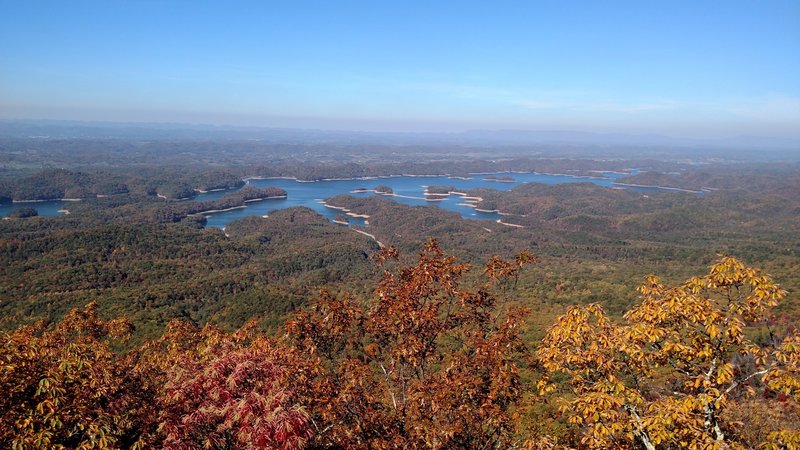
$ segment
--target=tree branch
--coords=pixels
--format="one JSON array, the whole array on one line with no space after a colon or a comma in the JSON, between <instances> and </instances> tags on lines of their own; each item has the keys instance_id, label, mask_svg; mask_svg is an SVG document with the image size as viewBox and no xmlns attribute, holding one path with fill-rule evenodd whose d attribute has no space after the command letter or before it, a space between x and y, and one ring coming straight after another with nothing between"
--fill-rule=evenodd
<instances>
[{"instance_id":1,"label":"tree branch","mask_svg":"<svg viewBox=\"0 0 800 450\"><path fill-rule=\"evenodd\" d=\"M635 405L625 404L624 408L634 420L636 425L636 429L634 431L634 435L638 437L647 450L656 450L655 446L650 439L648 434L642 423L641 417L639 415L636 409Z\"/></svg>"}]
</instances>

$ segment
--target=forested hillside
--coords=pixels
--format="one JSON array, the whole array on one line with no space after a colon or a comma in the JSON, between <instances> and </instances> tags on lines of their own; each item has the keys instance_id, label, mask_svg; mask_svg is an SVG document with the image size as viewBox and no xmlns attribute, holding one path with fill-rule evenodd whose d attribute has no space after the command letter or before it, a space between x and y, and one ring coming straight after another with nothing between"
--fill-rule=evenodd
<instances>
[{"instance_id":1,"label":"forested hillside","mask_svg":"<svg viewBox=\"0 0 800 450\"><path fill-rule=\"evenodd\" d=\"M364 299L323 290L314 305L295 314L276 337L265 336L250 324L229 335L211 324L200 328L179 320L172 321L162 336L122 353L113 351L130 337L131 325L127 319L101 320L95 302L71 312L53 327L43 323L19 328L0 337L0 386L6 394L0 401L0 443L9 448L91 447L102 448L408 448L664 448L796 448L800 441L797 403L800 399L800 336L791 324L776 322L772 310L786 295L772 279L732 258L720 258L707 273L671 288L652 275L638 289L644 299L619 321L610 319L599 304L570 307L548 330L541 343L525 343L522 332L529 311L519 305L513 286L536 258L524 251L511 260L489 259L480 282L467 286L463 277L471 268L444 253L435 241L429 241L414 265L396 267L397 250L390 246L372 258L386 269L372 294Z\"/></svg>"},{"instance_id":2,"label":"forested hillside","mask_svg":"<svg viewBox=\"0 0 800 450\"><path fill-rule=\"evenodd\" d=\"M75 221L61 229L35 232L35 224L11 220L0 222L3 237L0 258L4 271L0 286L3 293L1 326L7 329L17 324L60 317L73 308L97 300L101 314L110 317L124 316L136 325L139 336L153 337L174 317L185 318L200 323L211 321L229 327L238 327L252 317L259 317L265 325L275 325L279 319L303 304L319 287L361 282L373 273L367 257L378 248L374 241L333 224L309 210L284 210L269 217L243 221L230 227L228 238L218 230L198 228L192 224L115 223L75 229Z\"/></svg>"}]
</instances>

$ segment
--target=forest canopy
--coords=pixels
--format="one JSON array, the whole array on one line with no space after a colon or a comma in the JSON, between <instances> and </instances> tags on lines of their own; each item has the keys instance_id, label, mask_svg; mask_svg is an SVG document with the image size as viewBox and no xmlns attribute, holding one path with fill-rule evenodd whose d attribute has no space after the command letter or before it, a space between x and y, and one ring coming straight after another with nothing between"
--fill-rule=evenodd
<instances>
[{"instance_id":1,"label":"forest canopy","mask_svg":"<svg viewBox=\"0 0 800 450\"><path fill-rule=\"evenodd\" d=\"M389 246L373 256L383 273L368 301L323 290L315 303L287 320L284 334L267 336L251 323L229 334L210 324L200 328L182 320L172 321L162 336L125 351L117 350L133 330L127 319L101 320L95 302L73 311L56 324L39 323L4 333L0 339L0 410L0 445L10 448L329 448L553 448L557 447L600 448L796 448L800 440L800 337L799 330L777 324L772 313L785 294L771 278L733 258L721 257L702 275L670 288L653 275L640 286L641 302L620 320L610 319L597 304L568 308L533 349L524 344L521 334L530 312L514 301L516 282L536 257L523 251L511 259L490 258L479 279L468 283L464 277L474 269L446 254L434 240L427 243L413 265L399 263L397 250ZM741 421L747 411L760 412L759 420Z\"/></svg>"}]
</instances>

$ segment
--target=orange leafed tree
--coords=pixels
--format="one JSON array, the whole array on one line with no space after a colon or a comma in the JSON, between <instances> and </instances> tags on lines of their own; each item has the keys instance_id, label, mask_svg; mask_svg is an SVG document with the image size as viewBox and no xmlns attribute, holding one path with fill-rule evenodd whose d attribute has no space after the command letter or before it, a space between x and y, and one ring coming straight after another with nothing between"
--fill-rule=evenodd
<instances>
[{"instance_id":1,"label":"orange leafed tree","mask_svg":"<svg viewBox=\"0 0 800 450\"><path fill-rule=\"evenodd\" d=\"M21 449L116 448L123 437L133 432L134 422L128 403L129 387L119 381L124 375L124 366L109 348L109 341L127 336L132 329L126 320L103 321L98 318L95 303L90 303L85 309L72 311L54 327L42 323L22 327L13 332L0 336L0 448Z\"/></svg>"},{"instance_id":2,"label":"orange leafed tree","mask_svg":"<svg viewBox=\"0 0 800 450\"><path fill-rule=\"evenodd\" d=\"M415 265L395 271L385 271L372 302L363 305L348 297L335 297L325 291L313 309L299 314L288 323L288 334L301 358L312 363L302 371L305 388L299 388L301 403L307 406L316 426L315 445L338 445L344 448L497 448L509 445L512 434L514 408L520 394L520 383L516 358L523 347L520 336L522 310L501 311L489 288L498 279L515 276L522 266L534 260L526 252L510 263L494 258L486 269L487 283L474 291L462 288L461 281L468 268L443 252L435 241L428 241ZM376 257L380 264L397 255L391 247Z\"/></svg>"},{"instance_id":3,"label":"orange leafed tree","mask_svg":"<svg viewBox=\"0 0 800 450\"><path fill-rule=\"evenodd\" d=\"M0 448L19 449L125 448L214 449L301 449L311 434L308 416L298 405L289 402L292 384L285 367L278 363L277 347L249 326L230 334L210 325L200 328L181 321L173 321L164 336L126 353L111 352L110 342L128 336L132 327L124 320L102 321L97 314L97 305L92 303L82 310L74 310L55 326L40 324L22 327L0 337Z\"/></svg>"},{"instance_id":4,"label":"orange leafed tree","mask_svg":"<svg viewBox=\"0 0 800 450\"><path fill-rule=\"evenodd\" d=\"M585 432L581 441L587 448L720 448L744 448L731 424L725 423L723 413L737 398L755 394L754 386L765 386L800 400L800 336L796 331L781 341L777 339L759 345L747 338L746 326L764 326L770 312L786 294L770 278L730 257L721 257L706 276L693 278L674 288L665 288L656 277L650 276L640 290L644 301L624 316L625 322L618 325L608 318L599 305L570 308L549 330L536 355L545 375L538 385L542 394L550 393L558 387L557 379L565 377L573 393L562 398L562 411ZM769 431L765 448L797 448L800 434L796 431L778 429Z\"/></svg>"}]
</instances>

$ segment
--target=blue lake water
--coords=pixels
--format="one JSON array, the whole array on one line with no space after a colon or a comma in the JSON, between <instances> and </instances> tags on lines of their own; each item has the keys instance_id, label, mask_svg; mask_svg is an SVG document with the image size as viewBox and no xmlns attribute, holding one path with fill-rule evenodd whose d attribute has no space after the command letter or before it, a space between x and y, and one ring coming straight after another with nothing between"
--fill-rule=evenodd
<instances>
[{"instance_id":1,"label":"blue lake water","mask_svg":"<svg viewBox=\"0 0 800 450\"><path fill-rule=\"evenodd\" d=\"M249 216L264 216L273 211L294 206L304 206L310 208L331 219L342 213L322 205L322 200L339 194L348 194L359 197L378 195L372 192L354 193L357 189L373 189L381 184L392 188L395 195L388 198L409 205L434 205L450 211L457 212L466 218L496 220L500 217L497 213L480 212L469 206L464 205L464 199L457 195L451 195L440 201L428 201L424 198L425 186L444 185L453 186L456 191L463 192L482 187L500 190L508 190L522 183L533 182L548 184L583 182L591 182L602 186L611 187L615 179L625 175L611 172L601 172L596 178L526 173L494 174L473 174L468 180L443 176L402 176L382 178L331 180L312 182L302 182L291 179L251 179L248 183L258 188L277 187L287 190L288 198L267 200L249 203L247 207L208 215L207 227L221 228L231 221ZM229 190L204 193L197 196L196 200L201 201L218 199L233 191ZM483 178L490 175L513 177L514 182L487 181ZM363 219L350 218L350 223L363 224Z\"/></svg>"},{"instance_id":2,"label":"blue lake water","mask_svg":"<svg viewBox=\"0 0 800 450\"><path fill-rule=\"evenodd\" d=\"M58 216L62 214L59 210L68 209L65 205L66 202L59 200L54 200L50 201L33 202L11 203L0 203L0 217L6 217L11 211L23 208L33 208L37 210L39 216Z\"/></svg>"},{"instance_id":3,"label":"blue lake water","mask_svg":"<svg viewBox=\"0 0 800 450\"><path fill-rule=\"evenodd\" d=\"M523 183L533 182L547 184L590 182L607 187L622 187L643 192L661 192L674 190L669 188L625 186L614 186L614 180L627 174L615 172L598 172L597 177L582 177L554 174L519 173L489 174L472 174L469 179L453 178L445 176L407 176L303 182L292 179L250 179L248 183L256 187L278 187L287 191L288 198L267 200L247 203L247 207L208 215L207 227L222 228L231 221L250 216L264 216L273 211L295 206L304 206L312 209L332 220L343 212L324 206L323 199L340 194L347 194L359 197L378 195L370 191L381 184L391 187L395 195L388 198L409 205L433 205L456 212L469 219L497 220L502 216L493 212L481 212L465 204L465 199L458 195L450 195L439 201L427 201L424 195L426 186L441 185L453 186L457 192L465 192L477 188L491 188L499 190L509 190ZM0 217L4 217L12 211L20 208L29 207L37 209L39 216L58 216L63 214L60 210L69 209L69 203L61 200L50 200L34 202L12 203L0 203ZM194 200L202 201L219 199L236 190L223 190L198 194ZM488 181L484 178L491 176L512 176L513 182ZM364 225L364 219L349 217L350 223ZM370 192L353 192L359 189L366 189Z\"/></svg>"}]
</instances>

